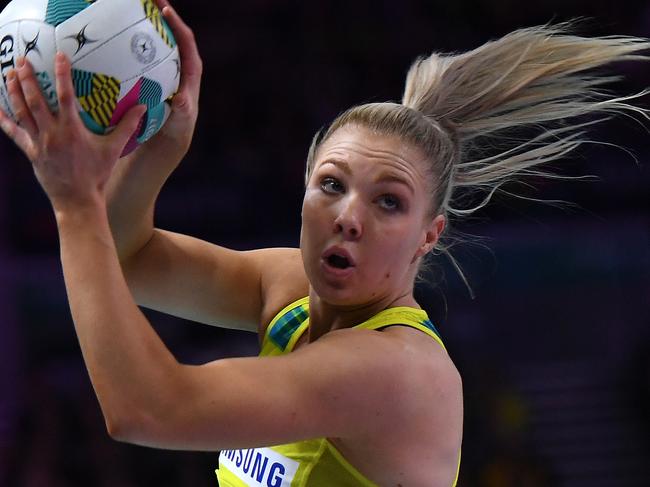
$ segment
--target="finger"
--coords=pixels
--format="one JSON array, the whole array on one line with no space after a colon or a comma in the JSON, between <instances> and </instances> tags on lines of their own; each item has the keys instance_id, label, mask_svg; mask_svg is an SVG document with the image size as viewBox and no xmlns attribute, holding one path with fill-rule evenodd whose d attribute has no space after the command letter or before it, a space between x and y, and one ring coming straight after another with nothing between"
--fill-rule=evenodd
<instances>
[{"instance_id":1,"label":"finger","mask_svg":"<svg viewBox=\"0 0 650 487\"><path fill-rule=\"evenodd\" d=\"M202 61L199 54L194 34L192 30L188 27L173 8L168 5L162 11L163 15L170 25L179 47L182 74L179 92L188 89L198 97L200 89L200 83L202 71Z\"/></svg>"},{"instance_id":2,"label":"finger","mask_svg":"<svg viewBox=\"0 0 650 487\"><path fill-rule=\"evenodd\" d=\"M155 0L155 2L158 8L162 11L164 7L170 5L169 1L167 0Z\"/></svg>"},{"instance_id":3,"label":"finger","mask_svg":"<svg viewBox=\"0 0 650 487\"><path fill-rule=\"evenodd\" d=\"M14 140L17 132L20 129L17 124L6 115L5 115L4 111L0 109L0 127L3 131L10 139Z\"/></svg>"},{"instance_id":4,"label":"finger","mask_svg":"<svg viewBox=\"0 0 650 487\"><path fill-rule=\"evenodd\" d=\"M170 116L162 127L159 133L169 133L173 134L182 133L186 133L187 129L193 126L196 120L197 113L194 107L194 100L191 99L188 92L179 92L173 96L171 104L172 112Z\"/></svg>"},{"instance_id":5,"label":"finger","mask_svg":"<svg viewBox=\"0 0 650 487\"><path fill-rule=\"evenodd\" d=\"M22 90L16 74L15 70L11 70L7 75L7 88L11 105L16 123L26 130L30 136L35 137L37 136L37 128L35 123L26 104Z\"/></svg>"},{"instance_id":6,"label":"finger","mask_svg":"<svg viewBox=\"0 0 650 487\"><path fill-rule=\"evenodd\" d=\"M61 52L57 52L55 60L55 71L57 95L59 106L59 113L62 120L69 123L80 119L75 104L75 93L72 81L71 69L71 65L66 55Z\"/></svg>"},{"instance_id":7,"label":"finger","mask_svg":"<svg viewBox=\"0 0 650 487\"><path fill-rule=\"evenodd\" d=\"M107 137L111 145L115 144L115 147L119 147L121 153L126 144L137 129L140 121L147 109L146 105L137 105L129 109L112 132Z\"/></svg>"},{"instance_id":8,"label":"finger","mask_svg":"<svg viewBox=\"0 0 650 487\"><path fill-rule=\"evenodd\" d=\"M44 99L37 80L36 80L32 66L24 57L20 57L17 62L18 68L18 77L24 96L26 104L32 116L39 131L49 126L53 121L53 117Z\"/></svg>"},{"instance_id":9,"label":"finger","mask_svg":"<svg viewBox=\"0 0 650 487\"><path fill-rule=\"evenodd\" d=\"M27 131L20 127L8 116L0 109L0 127L5 134L31 159L32 155L33 144L31 136L27 132Z\"/></svg>"},{"instance_id":10,"label":"finger","mask_svg":"<svg viewBox=\"0 0 650 487\"><path fill-rule=\"evenodd\" d=\"M173 111L177 112L181 112L185 114L189 114L191 107L191 100L187 93L183 92L180 92L173 96L172 101L172 107Z\"/></svg>"}]
</instances>

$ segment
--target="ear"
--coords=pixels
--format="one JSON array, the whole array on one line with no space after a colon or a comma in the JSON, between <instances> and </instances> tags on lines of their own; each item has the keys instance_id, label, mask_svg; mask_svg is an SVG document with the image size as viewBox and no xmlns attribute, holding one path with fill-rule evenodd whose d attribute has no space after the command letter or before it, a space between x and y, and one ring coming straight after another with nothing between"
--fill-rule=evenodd
<instances>
[{"instance_id":1,"label":"ear","mask_svg":"<svg viewBox=\"0 0 650 487\"><path fill-rule=\"evenodd\" d=\"M440 214L433 218L430 223L425 232L423 241L417 250L416 254L414 255L413 262L414 262L421 257L427 254L432 250L439 239L446 225L446 219L444 215Z\"/></svg>"}]
</instances>

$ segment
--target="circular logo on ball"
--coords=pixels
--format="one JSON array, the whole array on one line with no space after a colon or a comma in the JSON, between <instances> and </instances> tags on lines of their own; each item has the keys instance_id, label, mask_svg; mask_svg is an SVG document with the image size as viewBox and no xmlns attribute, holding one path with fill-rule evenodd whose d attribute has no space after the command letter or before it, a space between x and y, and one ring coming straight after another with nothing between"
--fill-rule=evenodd
<instances>
[{"instance_id":1,"label":"circular logo on ball","mask_svg":"<svg viewBox=\"0 0 650 487\"><path fill-rule=\"evenodd\" d=\"M156 49L152 37L142 31L134 35L131 40L131 49L137 60L144 64L149 64L154 60L156 53Z\"/></svg>"}]
</instances>

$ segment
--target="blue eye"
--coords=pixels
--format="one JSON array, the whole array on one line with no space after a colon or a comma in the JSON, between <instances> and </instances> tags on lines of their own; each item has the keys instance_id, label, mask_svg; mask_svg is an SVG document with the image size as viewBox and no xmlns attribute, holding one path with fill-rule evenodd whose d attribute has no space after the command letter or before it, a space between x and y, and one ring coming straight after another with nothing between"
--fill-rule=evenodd
<instances>
[{"instance_id":1,"label":"blue eye","mask_svg":"<svg viewBox=\"0 0 650 487\"><path fill-rule=\"evenodd\" d=\"M328 176L321 181L321 188L324 192L332 194L344 192L344 188L342 184L337 180Z\"/></svg>"},{"instance_id":2,"label":"blue eye","mask_svg":"<svg viewBox=\"0 0 650 487\"><path fill-rule=\"evenodd\" d=\"M379 205L384 209L389 211L393 211L400 210L402 206L400 200L396 197L392 195L388 194L386 195L382 195L379 199Z\"/></svg>"}]
</instances>

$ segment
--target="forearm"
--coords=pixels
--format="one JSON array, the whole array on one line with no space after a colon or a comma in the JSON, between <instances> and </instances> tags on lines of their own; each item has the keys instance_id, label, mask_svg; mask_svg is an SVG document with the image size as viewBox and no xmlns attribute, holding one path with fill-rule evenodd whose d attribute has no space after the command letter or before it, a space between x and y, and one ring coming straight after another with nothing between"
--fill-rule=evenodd
<instances>
[{"instance_id":1,"label":"forearm","mask_svg":"<svg viewBox=\"0 0 650 487\"><path fill-rule=\"evenodd\" d=\"M169 153L161 152L162 148L153 145L142 147L134 154L118 162L109 181L107 189L108 213L110 225L119 259L123 262L136 253L150 240L154 229L154 209L156 200L162 187L169 176L176 167L182 156L170 157Z\"/></svg>"},{"instance_id":2,"label":"forearm","mask_svg":"<svg viewBox=\"0 0 650 487\"><path fill-rule=\"evenodd\" d=\"M110 223L113 233L120 261L123 262L136 253L150 240L153 232L153 217L155 201L163 184L185 155L190 146L197 118L202 68L202 63L192 31L168 5L163 8L163 15L171 28L178 43L180 55L181 80L178 92L173 97L170 116L157 134L128 157L119 161L108 183L107 192Z\"/></svg>"},{"instance_id":3,"label":"forearm","mask_svg":"<svg viewBox=\"0 0 650 487\"><path fill-rule=\"evenodd\" d=\"M111 434L134 423L152 420L166 403L167 394L173 389L172 384L181 367L165 346L134 302L122 274L104 208L100 204L72 212L57 212L63 270L72 315L85 362Z\"/></svg>"}]
</instances>

